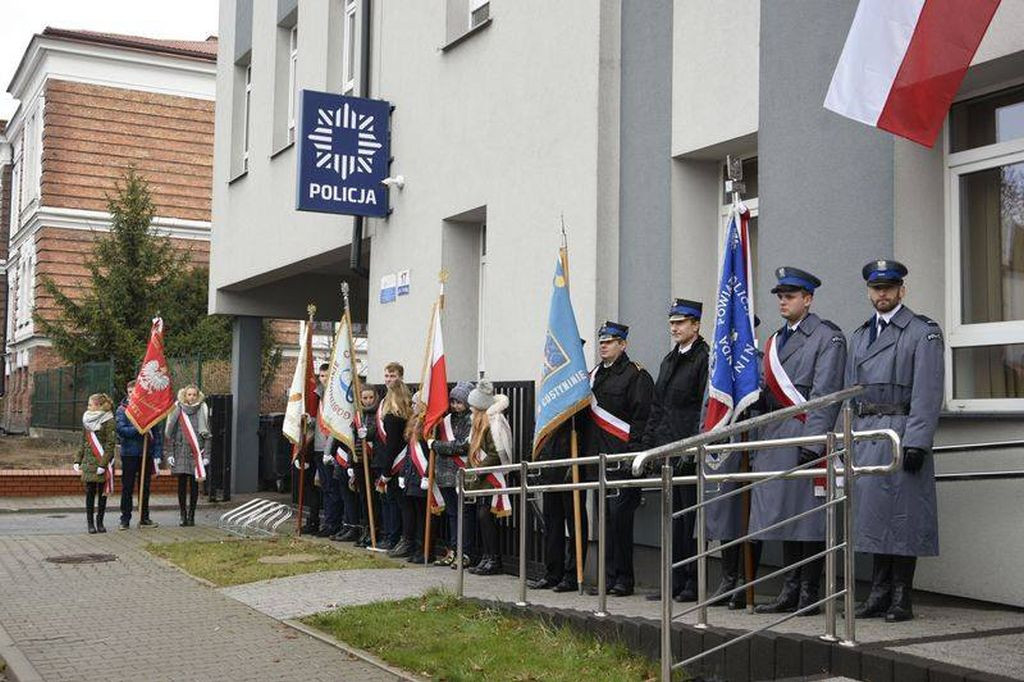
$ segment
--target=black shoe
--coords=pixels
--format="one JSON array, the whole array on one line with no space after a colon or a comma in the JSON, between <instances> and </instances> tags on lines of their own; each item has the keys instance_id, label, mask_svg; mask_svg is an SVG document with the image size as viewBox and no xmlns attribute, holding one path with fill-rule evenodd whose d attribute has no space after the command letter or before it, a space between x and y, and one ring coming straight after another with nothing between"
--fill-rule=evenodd
<instances>
[{"instance_id":1,"label":"black shoe","mask_svg":"<svg viewBox=\"0 0 1024 682\"><path fill-rule=\"evenodd\" d=\"M502 573L500 558L493 556L488 558L488 560L475 569L475 574L482 576L498 575Z\"/></svg>"},{"instance_id":2,"label":"black shoe","mask_svg":"<svg viewBox=\"0 0 1024 682\"><path fill-rule=\"evenodd\" d=\"M697 602L697 592L696 587L692 584L688 583L682 590L673 595L673 601L678 603L693 602Z\"/></svg>"},{"instance_id":3,"label":"black shoe","mask_svg":"<svg viewBox=\"0 0 1024 682\"><path fill-rule=\"evenodd\" d=\"M617 584L608 589L608 594L617 597L622 597L631 596L634 592L633 588L621 584Z\"/></svg>"},{"instance_id":4,"label":"black shoe","mask_svg":"<svg viewBox=\"0 0 1024 682\"><path fill-rule=\"evenodd\" d=\"M378 540L376 547L378 550L389 551L394 548L395 545L396 544L385 538ZM372 544L368 542L368 546L372 546Z\"/></svg>"},{"instance_id":5,"label":"black shoe","mask_svg":"<svg viewBox=\"0 0 1024 682\"><path fill-rule=\"evenodd\" d=\"M180 512L180 518L179 527L188 527L188 518L186 512Z\"/></svg>"},{"instance_id":6,"label":"black shoe","mask_svg":"<svg viewBox=\"0 0 1024 682\"><path fill-rule=\"evenodd\" d=\"M412 553L412 544L407 541L403 538L393 547L387 552L387 556L393 558L408 558Z\"/></svg>"},{"instance_id":7,"label":"black shoe","mask_svg":"<svg viewBox=\"0 0 1024 682\"><path fill-rule=\"evenodd\" d=\"M102 506L98 511L96 516L96 520L95 524L97 533L105 533L107 532L104 526L104 515L105 510Z\"/></svg>"},{"instance_id":8,"label":"black shoe","mask_svg":"<svg viewBox=\"0 0 1024 682\"><path fill-rule=\"evenodd\" d=\"M346 527L343 527L336 535L341 542L354 542L359 540L362 534L360 528L353 526Z\"/></svg>"},{"instance_id":9,"label":"black shoe","mask_svg":"<svg viewBox=\"0 0 1024 682\"><path fill-rule=\"evenodd\" d=\"M662 598L660 591L658 592L646 595L645 598L646 601L656 602L660 602Z\"/></svg>"},{"instance_id":10,"label":"black shoe","mask_svg":"<svg viewBox=\"0 0 1024 682\"><path fill-rule=\"evenodd\" d=\"M885 615L885 619L887 623L901 622L913 619L911 595L913 579L916 566L916 557L896 556L892 558L892 573L893 585L891 605Z\"/></svg>"},{"instance_id":11,"label":"black shoe","mask_svg":"<svg viewBox=\"0 0 1024 682\"><path fill-rule=\"evenodd\" d=\"M425 559L422 552L419 552L414 552L407 558L407 562L411 564L425 564Z\"/></svg>"},{"instance_id":12,"label":"black shoe","mask_svg":"<svg viewBox=\"0 0 1024 682\"><path fill-rule=\"evenodd\" d=\"M576 580L564 578L552 587L552 591L557 593L578 592L578 584Z\"/></svg>"},{"instance_id":13,"label":"black shoe","mask_svg":"<svg viewBox=\"0 0 1024 682\"><path fill-rule=\"evenodd\" d=\"M140 527L155 528L159 526L159 524L153 521L149 517L142 519L140 523Z\"/></svg>"},{"instance_id":14,"label":"black shoe","mask_svg":"<svg viewBox=\"0 0 1024 682\"><path fill-rule=\"evenodd\" d=\"M892 556L875 554L873 558L872 585L868 598L855 610L855 618L877 618L885 616L892 603Z\"/></svg>"},{"instance_id":15,"label":"black shoe","mask_svg":"<svg viewBox=\"0 0 1024 682\"><path fill-rule=\"evenodd\" d=\"M802 584L799 598L797 606L797 610L803 609L820 600L818 585L808 585L806 583ZM821 610L820 605L806 611L802 611L799 615L800 617L813 616L820 614Z\"/></svg>"},{"instance_id":16,"label":"black shoe","mask_svg":"<svg viewBox=\"0 0 1024 682\"><path fill-rule=\"evenodd\" d=\"M306 524L301 529L300 534L305 535L317 535L319 532L319 525L313 526Z\"/></svg>"},{"instance_id":17,"label":"black shoe","mask_svg":"<svg viewBox=\"0 0 1024 682\"><path fill-rule=\"evenodd\" d=\"M552 589L558 585L561 582L547 577L536 580L527 581L527 588L535 590Z\"/></svg>"},{"instance_id":18,"label":"black shoe","mask_svg":"<svg viewBox=\"0 0 1024 682\"><path fill-rule=\"evenodd\" d=\"M91 519L88 523L88 534L96 534L97 530L93 521Z\"/></svg>"},{"instance_id":19,"label":"black shoe","mask_svg":"<svg viewBox=\"0 0 1024 682\"><path fill-rule=\"evenodd\" d=\"M121 521L119 526L119 530L123 531L128 530L130 529L130 525L129 522L125 521Z\"/></svg>"},{"instance_id":20,"label":"black shoe","mask_svg":"<svg viewBox=\"0 0 1024 682\"><path fill-rule=\"evenodd\" d=\"M325 526L316 531L316 537L327 538L337 533L339 530L338 528Z\"/></svg>"},{"instance_id":21,"label":"black shoe","mask_svg":"<svg viewBox=\"0 0 1024 682\"><path fill-rule=\"evenodd\" d=\"M731 595L728 601L727 608L730 610L742 610L746 608L746 594L747 590L744 589Z\"/></svg>"},{"instance_id":22,"label":"black shoe","mask_svg":"<svg viewBox=\"0 0 1024 682\"><path fill-rule=\"evenodd\" d=\"M194 507L189 510L187 520L187 524L191 527L195 526L195 509Z\"/></svg>"},{"instance_id":23,"label":"black shoe","mask_svg":"<svg viewBox=\"0 0 1024 682\"><path fill-rule=\"evenodd\" d=\"M755 609L755 613L763 614L784 613L791 613L796 610L799 600L799 586L792 587L788 579L781 593L772 601L766 604L758 605Z\"/></svg>"}]
</instances>

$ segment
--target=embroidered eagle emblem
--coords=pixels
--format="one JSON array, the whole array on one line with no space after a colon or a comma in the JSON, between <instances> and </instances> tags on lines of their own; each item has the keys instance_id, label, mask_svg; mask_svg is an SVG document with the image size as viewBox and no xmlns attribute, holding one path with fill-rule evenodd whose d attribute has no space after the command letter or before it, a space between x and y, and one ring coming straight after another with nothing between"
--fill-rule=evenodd
<instances>
[{"instance_id":1,"label":"embroidered eagle emblem","mask_svg":"<svg viewBox=\"0 0 1024 682\"><path fill-rule=\"evenodd\" d=\"M167 373L165 368L161 367L157 360L151 360L142 366L137 380L147 392L159 392L165 390L170 384L170 378Z\"/></svg>"}]
</instances>

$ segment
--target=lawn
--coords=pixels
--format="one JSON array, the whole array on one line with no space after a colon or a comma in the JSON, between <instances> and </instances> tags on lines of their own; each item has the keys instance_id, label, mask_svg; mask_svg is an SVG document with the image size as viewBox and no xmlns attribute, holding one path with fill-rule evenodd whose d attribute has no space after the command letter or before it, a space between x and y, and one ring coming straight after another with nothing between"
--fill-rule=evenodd
<instances>
[{"instance_id":1,"label":"lawn","mask_svg":"<svg viewBox=\"0 0 1024 682\"><path fill-rule=\"evenodd\" d=\"M265 540L188 541L169 543L151 543L146 547L148 551L177 565L190 574L207 580L218 586L236 585L268 579L315 572L352 569L398 568L401 564L363 550L292 538L280 538Z\"/></svg>"},{"instance_id":2,"label":"lawn","mask_svg":"<svg viewBox=\"0 0 1024 682\"><path fill-rule=\"evenodd\" d=\"M621 644L604 642L566 627L556 628L536 619L512 616L457 599L451 594L435 591L423 597L344 608L307 617L303 621L353 646L368 651L397 666L437 680L460 681L467 680L536 680L595 681L650 680L657 678L657 665L642 657L632 654Z\"/></svg>"},{"instance_id":3,"label":"lawn","mask_svg":"<svg viewBox=\"0 0 1024 682\"><path fill-rule=\"evenodd\" d=\"M52 468L71 469L75 453L80 446L49 438L34 438L22 436L1 436L0 441L0 469L47 469Z\"/></svg>"}]
</instances>

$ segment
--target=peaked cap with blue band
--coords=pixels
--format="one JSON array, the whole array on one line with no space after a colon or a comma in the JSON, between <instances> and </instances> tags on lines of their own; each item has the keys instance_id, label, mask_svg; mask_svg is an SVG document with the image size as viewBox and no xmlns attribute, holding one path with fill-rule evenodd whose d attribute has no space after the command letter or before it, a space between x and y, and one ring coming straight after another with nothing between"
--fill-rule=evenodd
<instances>
[{"instance_id":1,"label":"peaked cap with blue band","mask_svg":"<svg viewBox=\"0 0 1024 682\"><path fill-rule=\"evenodd\" d=\"M676 298L669 311L669 321L681 321L687 318L691 318L699 321L702 316L702 304L701 302L680 298Z\"/></svg>"},{"instance_id":2,"label":"peaked cap with blue band","mask_svg":"<svg viewBox=\"0 0 1024 682\"><path fill-rule=\"evenodd\" d=\"M626 340L628 336L629 326L611 321L605 321L598 332L598 340L601 341L617 339Z\"/></svg>"},{"instance_id":3,"label":"peaked cap with blue band","mask_svg":"<svg viewBox=\"0 0 1024 682\"><path fill-rule=\"evenodd\" d=\"M800 269L788 266L784 266L776 269L775 273L778 283L771 291L772 295L781 292L803 290L809 293L813 294L816 288L821 287L821 280L809 272Z\"/></svg>"},{"instance_id":4,"label":"peaked cap with blue band","mask_svg":"<svg viewBox=\"0 0 1024 682\"><path fill-rule=\"evenodd\" d=\"M898 261L894 260L889 260L881 259L868 262L862 269L862 275L868 286L885 285L902 285L905 276L909 273L907 267Z\"/></svg>"}]
</instances>

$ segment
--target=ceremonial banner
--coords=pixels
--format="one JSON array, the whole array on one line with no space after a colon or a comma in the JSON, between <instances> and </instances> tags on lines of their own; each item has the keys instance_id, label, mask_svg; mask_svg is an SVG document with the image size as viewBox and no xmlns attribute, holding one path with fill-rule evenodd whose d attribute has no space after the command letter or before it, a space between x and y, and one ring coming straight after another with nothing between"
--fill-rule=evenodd
<instances>
[{"instance_id":1,"label":"ceremonial banner","mask_svg":"<svg viewBox=\"0 0 1024 682\"><path fill-rule=\"evenodd\" d=\"M313 373L312 342L312 324L303 321L300 329L301 345L289 392L282 431L284 436L295 445L299 445L303 437L303 416L317 414L318 399L315 392L316 378ZM293 458L298 451L294 449Z\"/></svg>"},{"instance_id":2,"label":"ceremonial banner","mask_svg":"<svg viewBox=\"0 0 1024 682\"><path fill-rule=\"evenodd\" d=\"M709 371L709 399L703 426L704 432L729 424L759 397L758 355L755 340L752 301L749 237L748 229L749 213L741 202L735 202L731 210L724 242L724 255L721 270Z\"/></svg>"},{"instance_id":3,"label":"ceremonial banner","mask_svg":"<svg viewBox=\"0 0 1024 682\"><path fill-rule=\"evenodd\" d=\"M355 384L356 366L351 334L351 325L347 309L335 336L332 354L329 364L329 374L320 405L320 420L330 435L350 452L354 451L355 437L353 426L357 419L358 407L356 403Z\"/></svg>"},{"instance_id":4,"label":"ceremonial banner","mask_svg":"<svg viewBox=\"0 0 1024 682\"><path fill-rule=\"evenodd\" d=\"M559 425L590 404L591 400L591 388L586 363L569 292L567 248L561 247L556 264L544 350L544 360L540 379L537 383L535 400L536 418L533 442L533 457L537 455L546 440Z\"/></svg>"},{"instance_id":5,"label":"ceremonial banner","mask_svg":"<svg viewBox=\"0 0 1024 682\"><path fill-rule=\"evenodd\" d=\"M824 103L825 108L851 119L888 131L928 147L934 144L953 99L999 4L999 0L860 0Z\"/></svg>"},{"instance_id":6,"label":"ceremonial banner","mask_svg":"<svg viewBox=\"0 0 1024 682\"><path fill-rule=\"evenodd\" d=\"M435 425L442 419L449 409L449 403L444 349L441 325L441 308L439 302L433 306L427 355L418 399L423 405L423 436L429 438Z\"/></svg>"},{"instance_id":7,"label":"ceremonial banner","mask_svg":"<svg viewBox=\"0 0 1024 682\"><path fill-rule=\"evenodd\" d=\"M125 411L126 416L140 433L146 433L167 415L174 406L175 400L164 352L163 339L163 323L160 317L153 319L149 341L144 357Z\"/></svg>"}]
</instances>

